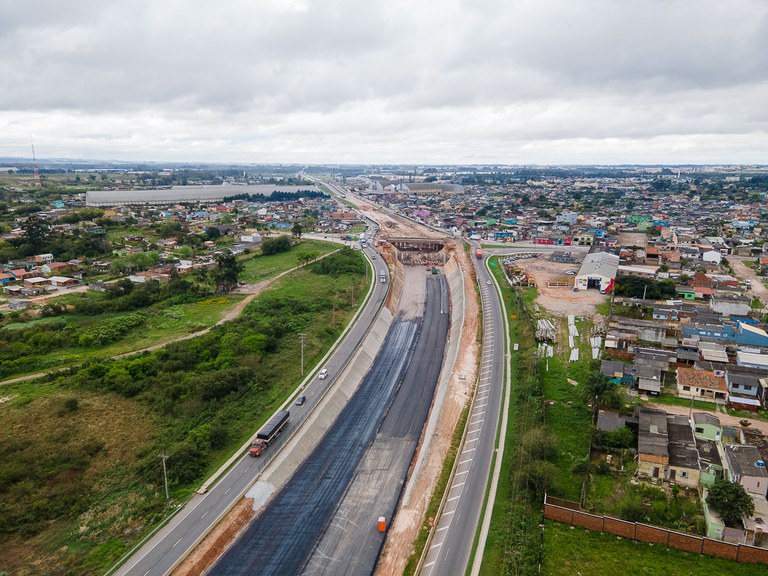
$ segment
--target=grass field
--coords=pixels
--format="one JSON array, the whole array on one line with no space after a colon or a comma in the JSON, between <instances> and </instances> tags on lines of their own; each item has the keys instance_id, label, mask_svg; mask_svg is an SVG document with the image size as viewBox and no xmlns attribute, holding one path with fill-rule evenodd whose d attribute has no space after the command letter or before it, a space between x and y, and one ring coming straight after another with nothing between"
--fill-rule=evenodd
<instances>
[{"instance_id":1,"label":"grass field","mask_svg":"<svg viewBox=\"0 0 768 576\"><path fill-rule=\"evenodd\" d=\"M272 255L266 257L258 255L254 257L247 256L242 261L245 268L239 277L242 282L252 283L265 280L300 264L297 256L304 253L313 253L318 256L322 256L340 248L338 244L316 240L302 240L289 251Z\"/></svg>"},{"instance_id":2,"label":"grass field","mask_svg":"<svg viewBox=\"0 0 768 576\"><path fill-rule=\"evenodd\" d=\"M67 367L87 361L131 352L152 346L169 342L181 336L213 326L230 309L238 302L242 300L244 296L218 296L187 304L181 304L165 307L160 304L152 307L145 323L127 332L120 340L101 347L78 347L64 348L36 355L32 369L3 374L2 378L7 379L26 374ZM11 330L63 321L81 331L86 331L106 322L131 313L113 313L96 316L68 315L52 318L39 318L29 322L9 324L4 329ZM82 297L93 297L93 294L70 294L64 297L70 301Z\"/></svg>"},{"instance_id":3,"label":"grass field","mask_svg":"<svg viewBox=\"0 0 768 576\"><path fill-rule=\"evenodd\" d=\"M668 576L673 575L696 576L768 576L768 567L754 564L743 564L711 557L687 553L665 547L618 538L612 535L597 533L552 522L545 522L544 535L543 560L541 574L545 576L601 576L629 574L647 576Z\"/></svg>"},{"instance_id":4,"label":"grass field","mask_svg":"<svg viewBox=\"0 0 768 576\"><path fill-rule=\"evenodd\" d=\"M365 295L366 286L363 274L321 275L306 268L287 275L248 306L242 319L218 327L205 336L171 345L160 351L124 360L94 362L76 372L47 381L4 386L0 440L0 568L18 576L42 573L100 574L167 514L158 453L167 452L173 505L185 499L204 477L216 470L293 391L301 378L298 358L298 332L307 334L305 345L306 366L314 365L333 343Z\"/></svg>"}]
</instances>

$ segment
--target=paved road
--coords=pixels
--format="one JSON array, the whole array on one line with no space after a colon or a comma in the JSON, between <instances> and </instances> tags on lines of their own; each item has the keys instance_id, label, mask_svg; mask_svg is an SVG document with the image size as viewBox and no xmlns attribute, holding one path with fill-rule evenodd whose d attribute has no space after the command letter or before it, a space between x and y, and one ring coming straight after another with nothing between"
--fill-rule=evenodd
<instances>
[{"instance_id":1,"label":"paved road","mask_svg":"<svg viewBox=\"0 0 768 576\"><path fill-rule=\"evenodd\" d=\"M395 320L373 365L360 386L310 457L306 459L288 482L268 504L264 510L211 569L212 574L227 576L254 575L286 576L299 573L329 522L345 491L364 452L370 444L411 356L417 330L417 322Z\"/></svg>"},{"instance_id":2,"label":"paved road","mask_svg":"<svg viewBox=\"0 0 768 576\"><path fill-rule=\"evenodd\" d=\"M483 307L483 344L477 393L470 413L465 441L457 460L458 464L441 516L436 519L433 536L420 574L426 576L442 576L463 575L466 570L481 512L495 446L504 380L504 336L501 305L489 274L480 261L474 260Z\"/></svg>"},{"instance_id":3,"label":"paved road","mask_svg":"<svg viewBox=\"0 0 768 576\"><path fill-rule=\"evenodd\" d=\"M355 478L322 538L302 572L303 576L367 576L373 572L386 535L376 530L377 516L384 516L388 523L392 518L428 414L441 369L450 322L447 282L442 274L426 276L425 309L413 357L375 439L355 472Z\"/></svg>"},{"instance_id":4,"label":"paved road","mask_svg":"<svg viewBox=\"0 0 768 576\"><path fill-rule=\"evenodd\" d=\"M326 364L329 374L325 380L314 379L307 386L304 392L308 401L302 406L289 406L291 413L291 422L286 430L262 458L242 457L205 495L195 494L179 513L162 529L132 555L114 574L121 576L160 576L168 573L215 524L220 515L230 508L253 483L263 469L315 406L325 389L331 385L361 342L385 298L389 282L384 283L375 282L373 295L355 324ZM373 255L373 250L367 249L366 254Z\"/></svg>"}]
</instances>

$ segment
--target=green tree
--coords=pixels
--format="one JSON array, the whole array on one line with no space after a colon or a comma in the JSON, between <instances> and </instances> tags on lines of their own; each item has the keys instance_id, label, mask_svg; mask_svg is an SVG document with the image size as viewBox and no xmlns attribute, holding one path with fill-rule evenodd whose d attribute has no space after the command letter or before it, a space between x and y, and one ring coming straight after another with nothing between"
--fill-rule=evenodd
<instances>
[{"instance_id":1,"label":"green tree","mask_svg":"<svg viewBox=\"0 0 768 576\"><path fill-rule=\"evenodd\" d=\"M297 221L293 224L292 229L292 235L295 237L300 238L302 234L303 231L301 223Z\"/></svg>"},{"instance_id":2,"label":"green tree","mask_svg":"<svg viewBox=\"0 0 768 576\"><path fill-rule=\"evenodd\" d=\"M587 379L583 393L583 398L586 403L592 403L592 408L593 424L596 423L599 410L605 407L618 405L621 399L620 387L603 374L595 367Z\"/></svg>"},{"instance_id":3,"label":"green tree","mask_svg":"<svg viewBox=\"0 0 768 576\"><path fill-rule=\"evenodd\" d=\"M217 293L225 293L230 291L237 286L239 274L243 271L244 267L231 252L226 251L216 256L216 267L213 271L213 279L215 283Z\"/></svg>"},{"instance_id":4,"label":"green tree","mask_svg":"<svg viewBox=\"0 0 768 576\"><path fill-rule=\"evenodd\" d=\"M50 224L44 219L32 213L22 225L24 232L23 237L26 243L36 252L40 251L48 241L51 229Z\"/></svg>"},{"instance_id":5,"label":"green tree","mask_svg":"<svg viewBox=\"0 0 768 576\"><path fill-rule=\"evenodd\" d=\"M291 248L291 244L289 236L280 236L275 238L267 238L263 240L261 249L262 251L262 255L267 256L283 252L288 252Z\"/></svg>"},{"instance_id":6,"label":"green tree","mask_svg":"<svg viewBox=\"0 0 768 576\"><path fill-rule=\"evenodd\" d=\"M754 502L752 498L741 484L727 481L728 480L717 479L713 487L709 490L706 500L707 505L714 509L720 516L727 525L738 525L741 521L742 517L752 515L755 509Z\"/></svg>"}]
</instances>

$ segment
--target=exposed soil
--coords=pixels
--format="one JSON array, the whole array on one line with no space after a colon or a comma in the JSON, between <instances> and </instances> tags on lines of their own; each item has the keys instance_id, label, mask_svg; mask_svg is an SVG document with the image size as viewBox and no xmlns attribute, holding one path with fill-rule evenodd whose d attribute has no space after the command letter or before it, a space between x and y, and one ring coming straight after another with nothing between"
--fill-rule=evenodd
<instances>
[{"instance_id":1,"label":"exposed soil","mask_svg":"<svg viewBox=\"0 0 768 576\"><path fill-rule=\"evenodd\" d=\"M578 270L578 264L571 264L552 262L542 257L537 258L517 260L514 264L534 277L539 295L536 299L537 304L558 315L565 315L590 316L596 313L596 306L606 300L609 296L601 294L598 290L584 290L577 292L573 292L572 288L574 276L565 275L568 270ZM560 287L549 287L548 284L555 282L561 282L567 278L570 286Z\"/></svg>"},{"instance_id":2,"label":"exposed soil","mask_svg":"<svg viewBox=\"0 0 768 576\"><path fill-rule=\"evenodd\" d=\"M217 559L222 555L255 515L251 500L243 497L231 510L223 521L218 524L172 573L173 576L197 576L208 570Z\"/></svg>"}]
</instances>

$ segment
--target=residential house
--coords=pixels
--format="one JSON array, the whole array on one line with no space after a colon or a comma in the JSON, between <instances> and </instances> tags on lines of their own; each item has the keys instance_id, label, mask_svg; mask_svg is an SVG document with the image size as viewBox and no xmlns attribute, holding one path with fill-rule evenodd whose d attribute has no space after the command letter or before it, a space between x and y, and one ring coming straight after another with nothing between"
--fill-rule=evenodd
<instances>
[{"instance_id":1,"label":"residential house","mask_svg":"<svg viewBox=\"0 0 768 576\"><path fill-rule=\"evenodd\" d=\"M42 265L41 268L42 273L48 276L55 274L60 274L71 269L72 268L70 264L62 262L50 262Z\"/></svg>"},{"instance_id":2,"label":"residential house","mask_svg":"<svg viewBox=\"0 0 768 576\"><path fill-rule=\"evenodd\" d=\"M726 369L725 373L726 383L728 390L728 404L733 408L751 411L755 411L761 407L761 388L760 379L757 374L744 373Z\"/></svg>"},{"instance_id":3,"label":"residential house","mask_svg":"<svg viewBox=\"0 0 768 576\"><path fill-rule=\"evenodd\" d=\"M752 368L760 370L768 371L768 354L762 354L744 351L736 351L736 362L737 366L742 367Z\"/></svg>"},{"instance_id":4,"label":"residential house","mask_svg":"<svg viewBox=\"0 0 768 576\"><path fill-rule=\"evenodd\" d=\"M727 444L724 448L724 456L723 461L728 481L740 483L748 493L765 498L768 491L768 474L766 470L765 463L757 447L751 445Z\"/></svg>"},{"instance_id":5,"label":"residential house","mask_svg":"<svg viewBox=\"0 0 768 576\"><path fill-rule=\"evenodd\" d=\"M723 403L727 402L727 388L724 377L716 376L713 371L704 371L680 366L677 370L677 389L679 397Z\"/></svg>"},{"instance_id":6,"label":"residential house","mask_svg":"<svg viewBox=\"0 0 768 576\"><path fill-rule=\"evenodd\" d=\"M51 276L49 279L51 286L62 287L67 287L79 285L79 281L75 278L56 276Z\"/></svg>"},{"instance_id":7,"label":"residential house","mask_svg":"<svg viewBox=\"0 0 768 576\"><path fill-rule=\"evenodd\" d=\"M638 445L638 475L692 488L698 488L700 477L699 457L693 433L687 417L680 415L667 415L665 411L645 408L640 408L638 414L639 422Z\"/></svg>"}]
</instances>

